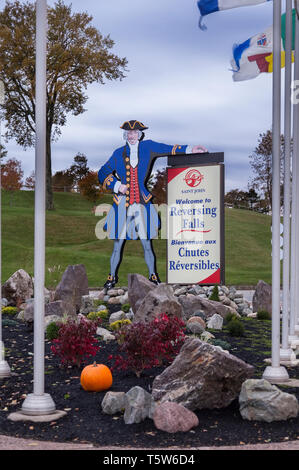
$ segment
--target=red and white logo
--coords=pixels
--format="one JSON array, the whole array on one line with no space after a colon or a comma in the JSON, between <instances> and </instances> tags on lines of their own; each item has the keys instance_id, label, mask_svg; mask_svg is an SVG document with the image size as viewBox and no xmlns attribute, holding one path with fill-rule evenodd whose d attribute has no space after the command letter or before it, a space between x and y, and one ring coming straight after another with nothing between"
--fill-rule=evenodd
<instances>
[{"instance_id":1,"label":"red and white logo","mask_svg":"<svg viewBox=\"0 0 299 470\"><path fill-rule=\"evenodd\" d=\"M184 179L187 185L191 187L196 187L201 183L204 178L204 177L198 170L194 169L193 169L189 171L188 171Z\"/></svg>"}]
</instances>

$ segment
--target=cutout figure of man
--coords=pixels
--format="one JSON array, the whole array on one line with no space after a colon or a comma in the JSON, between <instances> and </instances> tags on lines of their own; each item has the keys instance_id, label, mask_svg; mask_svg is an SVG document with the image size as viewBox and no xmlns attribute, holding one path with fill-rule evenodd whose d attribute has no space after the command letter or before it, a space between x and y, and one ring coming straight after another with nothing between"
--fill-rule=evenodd
<instances>
[{"instance_id":1,"label":"cutout figure of man","mask_svg":"<svg viewBox=\"0 0 299 470\"><path fill-rule=\"evenodd\" d=\"M139 121L131 120L124 123L121 127L124 131L125 145L115 150L111 157L100 169L98 173L98 178L104 189L108 188L113 191L113 205L107 216L107 220L104 228L108 233L109 238L114 240L114 246L110 261L110 272L104 286L107 290L114 287L118 281L117 275L121 260L125 240L135 240L139 238L143 246L144 256L149 272L149 280L158 285L160 281L155 264L155 256L152 246L151 240L157 236L160 225L158 214L151 201L152 197L146 186L155 158L159 156L194 153L203 153L208 151L201 145L193 147L186 145L169 145L148 140L144 140L144 131L149 128Z\"/></svg>"}]
</instances>

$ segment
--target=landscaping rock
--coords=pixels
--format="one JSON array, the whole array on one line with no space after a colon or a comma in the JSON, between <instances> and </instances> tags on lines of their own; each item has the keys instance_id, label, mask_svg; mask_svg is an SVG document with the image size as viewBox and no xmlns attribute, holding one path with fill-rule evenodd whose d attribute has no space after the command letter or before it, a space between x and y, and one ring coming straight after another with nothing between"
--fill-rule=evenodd
<instances>
[{"instance_id":1,"label":"landscaping rock","mask_svg":"<svg viewBox=\"0 0 299 470\"><path fill-rule=\"evenodd\" d=\"M187 326L190 323L197 323L201 325L203 330L205 330L206 326L206 322L199 316L195 316L191 317L187 322Z\"/></svg>"},{"instance_id":2,"label":"landscaping rock","mask_svg":"<svg viewBox=\"0 0 299 470\"><path fill-rule=\"evenodd\" d=\"M114 305L121 304L121 300L122 296L113 296L115 297L110 297L108 301L108 304Z\"/></svg>"},{"instance_id":3,"label":"landscaping rock","mask_svg":"<svg viewBox=\"0 0 299 470\"><path fill-rule=\"evenodd\" d=\"M124 312L120 310L120 311L115 312L110 315L109 320L109 324L114 323L116 321L122 320L126 318Z\"/></svg>"},{"instance_id":4,"label":"landscaping rock","mask_svg":"<svg viewBox=\"0 0 299 470\"><path fill-rule=\"evenodd\" d=\"M86 315L91 312L94 311L95 311L95 297L90 295L83 295L81 299L80 313Z\"/></svg>"},{"instance_id":5,"label":"landscaping rock","mask_svg":"<svg viewBox=\"0 0 299 470\"><path fill-rule=\"evenodd\" d=\"M271 316L272 314L272 289L270 285L265 282L261 280L260 280L257 285L253 296L252 303L253 312L263 311L267 311Z\"/></svg>"},{"instance_id":6,"label":"landscaping rock","mask_svg":"<svg viewBox=\"0 0 299 470\"><path fill-rule=\"evenodd\" d=\"M187 331L192 333L196 335L201 335L203 333L204 329L200 323L196 322L190 322L190 320L187 324Z\"/></svg>"},{"instance_id":7,"label":"landscaping rock","mask_svg":"<svg viewBox=\"0 0 299 470\"><path fill-rule=\"evenodd\" d=\"M156 285L151 282L143 276L139 274L128 274L128 296L129 302L128 302L131 306L134 313L136 313L140 305L145 297L148 293L156 288Z\"/></svg>"},{"instance_id":8,"label":"landscaping rock","mask_svg":"<svg viewBox=\"0 0 299 470\"><path fill-rule=\"evenodd\" d=\"M105 395L103 400L102 401L101 405L103 413L111 415L122 412L125 408L125 402L126 404L125 396L125 392L114 392L108 391Z\"/></svg>"},{"instance_id":9,"label":"landscaping rock","mask_svg":"<svg viewBox=\"0 0 299 470\"><path fill-rule=\"evenodd\" d=\"M139 423L145 420L147 417L152 419L155 408L155 403L150 393L147 392L139 386L136 386L131 389L125 394L125 407L124 420L126 424L130 424Z\"/></svg>"},{"instance_id":10,"label":"landscaping rock","mask_svg":"<svg viewBox=\"0 0 299 470\"><path fill-rule=\"evenodd\" d=\"M215 336L211 333L207 331L204 331L201 335L200 337L201 341L208 342L212 339L215 339Z\"/></svg>"},{"instance_id":11,"label":"landscaping rock","mask_svg":"<svg viewBox=\"0 0 299 470\"><path fill-rule=\"evenodd\" d=\"M297 417L299 409L297 398L291 394L283 392L277 387L271 384L266 380L262 379L258 380L251 379L245 381L242 385L241 392L239 397L240 411L242 418L248 420L272 422L273 421L284 421L288 419Z\"/></svg>"},{"instance_id":12,"label":"landscaping rock","mask_svg":"<svg viewBox=\"0 0 299 470\"><path fill-rule=\"evenodd\" d=\"M50 315L45 317L45 321L44 326L45 324L45 330L49 324L52 323L61 322L61 320L62 320L60 316L54 315Z\"/></svg>"},{"instance_id":13,"label":"landscaping rock","mask_svg":"<svg viewBox=\"0 0 299 470\"><path fill-rule=\"evenodd\" d=\"M182 319L183 311L182 306L174 295L171 287L164 283L161 283L154 289L149 292L148 293L140 304L138 309L134 317L134 321L141 321L148 322L155 318L162 313L164 313L171 317L175 316Z\"/></svg>"},{"instance_id":14,"label":"landscaping rock","mask_svg":"<svg viewBox=\"0 0 299 470\"><path fill-rule=\"evenodd\" d=\"M115 336L111 334L111 332L104 328L100 327L98 327L96 331L96 333L97 335L102 337L103 341L110 341L115 340Z\"/></svg>"},{"instance_id":15,"label":"landscaping rock","mask_svg":"<svg viewBox=\"0 0 299 470\"><path fill-rule=\"evenodd\" d=\"M34 291L34 287L33 280L29 274L22 269L18 269L2 286L2 294L7 301L9 306L15 306L19 307L19 305L25 302L25 300L33 296Z\"/></svg>"},{"instance_id":16,"label":"landscaping rock","mask_svg":"<svg viewBox=\"0 0 299 470\"><path fill-rule=\"evenodd\" d=\"M207 327L211 329L220 330L222 329L223 323L223 318L221 315L215 314L208 320L207 325Z\"/></svg>"},{"instance_id":17,"label":"landscaping rock","mask_svg":"<svg viewBox=\"0 0 299 470\"><path fill-rule=\"evenodd\" d=\"M238 358L196 338L188 338L185 342L179 354L174 360L172 364L163 371L161 375L157 376L154 380L152 388L152 395L155 400L161 403L168 401L173 401L182 405L191 410L202 409L222 408L227 406L239 395L242 383L252 376L254 368Z\"/></svg>"},{"instance_id":18,"label":"landscaping rock","mask_svg":"<svg viewBox=\"0 0 299 470\"><path fill-rule=\"evenodd\" d=\"M50 316L56 316L62 318L65 312L64 309L64 303L61 301L53 301L55 302L46 303L44 309L45 317ZM27 303L25 305L24 313L23 317L24 321L30 323L34 321L34 301Z\"/></svg>"},{"instance_id":19,"label":"landscaping rock","mask_svg":"<svg viewBox=\"0 0 299 470\"><path fill-rule=\"evenodd\" d=\"M196 415L191 411L179 404L172 402L164 402L163 404L157 405L153 416L153 420L155 425L157 429L170 433L183 432L188 432L193 428L198 426L199 421Z\"/></svg>"},{"instance_id":20,"label":"landscaping rock","mask_svg":"<svg viewBox=\"0 0 299 470\"><path fill-rule=\"evenodd\" d=\"M4 307L8 306L8 300L6 298L2 298L1 300L1 304L3 308Z\"/></svg>"},{"instance_id":21,"label":"landscaping rock","mask_svg":"<svg viewBox=\"0 0 299 470\"><path fill-rule=\"evenodd\" d=\"M194 296L189 294L185 296L179 296L178 299L181 304L183 308L184 316L188 320L196 311L201 310L204 312L207 318L211 317L212 315L216 313L220 315L224 318L230 313L238 313L233 309L229 306L226 306L219 302L209 300L204 298L200 296Z\"/></svg>"},{"instance_id":22,"label":"landscaping rock","mask_svg":"<svg viewBox=\"0 0 299 470\"><path fill-rule=\"evenodd\" d=\"M61 280L56 289L54 297L54 300L62 300L64 304L64 310L67 315L75 315L79 313L81 305L81 300L82 296L89 294L88 285L88 280L85 267L82 263L77 265L71 265L67 267L63 275Z\"/></svg>"}]
</instances>

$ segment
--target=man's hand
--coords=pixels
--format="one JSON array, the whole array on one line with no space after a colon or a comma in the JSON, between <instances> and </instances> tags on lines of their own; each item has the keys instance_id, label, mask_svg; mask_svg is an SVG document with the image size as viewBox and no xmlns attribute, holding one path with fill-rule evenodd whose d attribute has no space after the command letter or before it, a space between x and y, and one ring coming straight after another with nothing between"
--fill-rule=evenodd
<instances>
[{"instance_id":1,"label":"man's hand","mask_svg":"<svg viewBox=\"0 0 299 470\"><path fill-rule=\"evenodd\" d=\"M118 192L122 194L126 194L126 193L128 189L128 185L121 184L119 188Z\"/></svg>"},{"instance_id":2,"label":"man's hand","mask_svg":"<svg viewBox=\"0 0 299 470\"><path fill-rule=\"evenodd\" d=\"M206 148L200 145L196 145L198 146L194 146L192 149L192 153L206 153L209 151Z\"/></svg>"}]
</instances>

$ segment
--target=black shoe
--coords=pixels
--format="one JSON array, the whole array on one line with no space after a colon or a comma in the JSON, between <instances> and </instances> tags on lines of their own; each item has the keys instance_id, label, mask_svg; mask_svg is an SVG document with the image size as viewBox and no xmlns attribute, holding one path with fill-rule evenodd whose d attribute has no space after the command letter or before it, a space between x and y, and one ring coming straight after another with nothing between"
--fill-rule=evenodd
<instances>
[{"instance_id":1,"label":"black shoe","mask_svg":"<svg viewBox=\"0 0 299 470\"><path fill-rule=\"evenodd\" d=\"M114 287L118 281L118 276L113 276L110 274L109 273L107 280L104 285L104 288L108 290Z\"/></svg>"},{"instance_id":2,"label":"black shoe","mask_svg":"<svg viewBox=\"0 0 299 470\"><path fill-rule=\"evenodd\" d=\"M159 285L161 282L159 278L158 274L154 273L149 277L149 281L155 284L155 285Z\"/></svg>"}]
</instances>

